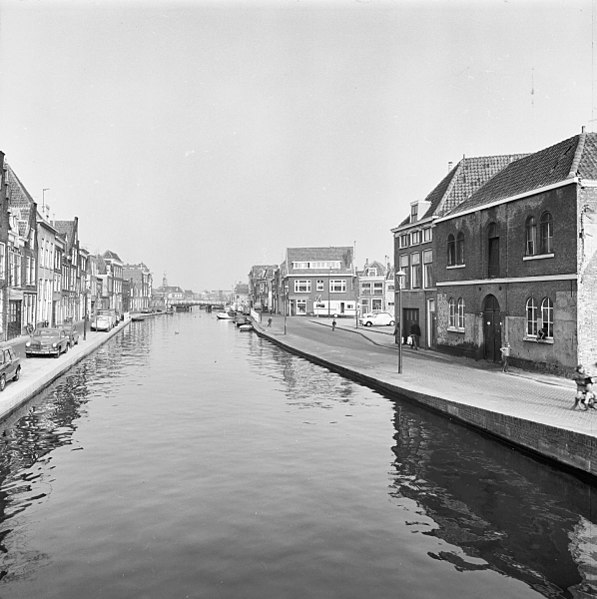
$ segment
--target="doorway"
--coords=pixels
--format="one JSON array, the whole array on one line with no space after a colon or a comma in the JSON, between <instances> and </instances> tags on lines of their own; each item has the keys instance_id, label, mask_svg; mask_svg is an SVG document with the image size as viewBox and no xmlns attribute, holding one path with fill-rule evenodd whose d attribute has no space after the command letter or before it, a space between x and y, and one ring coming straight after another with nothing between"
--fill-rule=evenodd
<instances>
[{"instance_id":1,"label":"doorway","mask_svg":"<svg viewBox=\"0 0 597 599\"><path fill-rule=\"evenodd\" d=\"M490 361L495 362L500 361L501 357L500 349L501 345L501 320L499 303L496 297L490 294L485 299L483 305L483 335L484 339L483 346L483 358Z\"/></svg>"}]
</instances>

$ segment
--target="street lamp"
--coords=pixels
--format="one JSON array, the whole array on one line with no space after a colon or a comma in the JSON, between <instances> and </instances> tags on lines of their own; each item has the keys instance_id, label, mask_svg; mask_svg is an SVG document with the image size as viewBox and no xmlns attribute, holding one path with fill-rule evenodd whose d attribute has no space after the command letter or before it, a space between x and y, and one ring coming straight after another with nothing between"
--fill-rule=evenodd
<instances>
[{"instance_id":1,"label":"street lamp","mask_svg":"<svg viewBox=\"0 0 597 599\"><path fill-rule=\"evenodd\" d=\"M397 314L395 310L395 319L398 324L398 336L397 340L398 346L398 373L402 374L402 337L403 339L402 330L402 278L406 276L406 273L402 270L401 270L396 273L396 278L395 285L398 290L398 305Z\"/></svg>"},{"instance_id":2,"label":"street lamp","mask_svg":"<svg viewBox=\"0 0 597 599\"><path fill-rule=\"evenodd\" d=\"M286 283L284 287L284 296L285 300L284 315L284 335L288 334L287 333L287 324L288 302L288 284Z\"/></svg>"},{"instance_id":3,"label":"street lamp","mask_svg":"<svg viewBox=\"0 0 597 599\"><path fill-rule=\"evenodd\" d=\"M88 308L88 297L90 289L90 283L86 282L85 286L84 299L85 304L84 321L83 340L86 341L87 325L89 317Z\"/></svg>"}]
</instances>

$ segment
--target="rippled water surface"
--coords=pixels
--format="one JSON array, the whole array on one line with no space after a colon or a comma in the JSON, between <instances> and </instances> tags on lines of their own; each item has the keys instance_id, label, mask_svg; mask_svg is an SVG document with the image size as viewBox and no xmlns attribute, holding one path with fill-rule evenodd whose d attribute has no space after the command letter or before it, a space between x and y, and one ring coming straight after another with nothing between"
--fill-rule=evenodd
<instances>
[{"instance_id":1,"label":"rippled water surface","mask_svg":"<svg viewBox=\"0 0 597 599\"><path fill-rule=\"evenodd\" d=\"M233 324L200 312L134 323L0 427L0 598L188 598L341 598L597 597L597 535L594 487L415 406L396 402L278 349L251 333L239 332Z\"/></svg>"}]
</instances>

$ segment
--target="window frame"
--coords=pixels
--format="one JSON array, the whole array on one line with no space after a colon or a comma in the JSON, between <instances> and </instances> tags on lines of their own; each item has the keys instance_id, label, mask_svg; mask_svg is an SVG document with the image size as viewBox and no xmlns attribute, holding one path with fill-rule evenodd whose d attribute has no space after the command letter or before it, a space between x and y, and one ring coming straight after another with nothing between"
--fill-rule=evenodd
<instances>
[{"instance_id":1,"label":"window frame","mask_svg":"<svg viewBox=\"0 0 597 599\"><path fill-rule=\"evenodd\" d=\"M448 267L456 265L456 243L454 235L450 233L447 238L447 265Z\"/></svg>"}]
</instances>

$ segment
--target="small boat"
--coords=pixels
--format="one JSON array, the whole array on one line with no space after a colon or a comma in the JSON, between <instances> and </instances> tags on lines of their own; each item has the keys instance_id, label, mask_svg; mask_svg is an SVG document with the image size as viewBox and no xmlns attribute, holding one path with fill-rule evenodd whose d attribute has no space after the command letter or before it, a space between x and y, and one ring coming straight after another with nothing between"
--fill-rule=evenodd
<instances>
[{"instance_id":1,"label":"small boat","mask_svg":"<svg viewBox=\"0 0 597 599\"><path fill-rule=\"evenodd\" d=\"M146 319L147 315L145 314L134 314L131 316L131 320L134 322L138 322L143 321Z\"/></svg>"},{"instance_id":2,"label":"small boat","mask_svg":"<svg viewBox=\"0 0 597 599\"><path fill-rule=\"evenodd\" d=\"M218 319L223 320L232 320L234 317L234 315L233 315L228 312L217 312L216 315Z\"/></svg>"},{"instance_id":3,"label":"small boat","mask_svg":"<svg viewBox=\"0 0 597 599\"><path fill-rule=\"evenodd\" d=\"M244 332L248 332L253 330L253 325L250 323L243 323L238 326L239 331Z\"/></svg>"}]
</instances>

